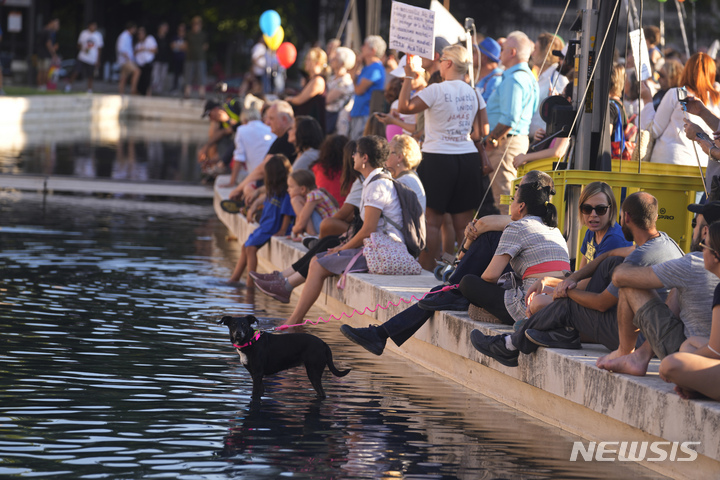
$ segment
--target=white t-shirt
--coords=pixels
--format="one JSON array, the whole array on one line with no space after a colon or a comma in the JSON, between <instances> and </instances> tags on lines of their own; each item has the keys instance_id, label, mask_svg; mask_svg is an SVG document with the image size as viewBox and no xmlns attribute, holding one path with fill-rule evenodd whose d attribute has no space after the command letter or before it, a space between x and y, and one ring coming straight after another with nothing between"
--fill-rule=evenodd
<instances>
[{"instance_id":1,"label":"white t-shirt","mask_svg":"<svg viewBox=\"0 0 720 480\"><path fill-rule=\"evenodd\" d=\"M272 132L269 126L258 120L254 120L238 127L235 137L235 148L233 158L236 161L244 163L248 172L252 172L257 166L261 164L275 139L278 138Z\"/></svg>"},{"instance_id":2,"label":"white t-shirt","mask_svg":"<svg viewBox=\"0 0 720 480\"><path fill-rule=\"evenodd\" d=\"M80 48L77 59L89 65L94 65L97 63L99 50L104 46L102 34L98 31L91 32L90 30L84 29L80 35L78 41Z\"/></svg>"},{"instance_id":3,"label":"white t-shirt","mask_svg":"<svg viewBox=\"0 0 720 480\"><path fill-rule=\"evenodd\" d=\"M135 56L138 66L142 66L146 65L150 63L154 60L155 56L153 49L156 53L158 46L156 41L152 35L147 35L143 41L138 42L135 46Z\"/></svg>"},{"instance_id":4,"label":"white t-shirt","mask_svg":"<svg viewBox=\"0 0 720 480\"><path fill-rule=\"evenodd\" d=\"M402 232L386 221L384 217L388 218L393 222L399 225L402 225L402 212L396 190L391 180L383 178L370 182L376 175L383 172L383 168L377 168L370 173L363 183L362 199L360 207L360 215L364 222L365 218L365 207L369 206L377 208L381 210L382 214L378 222L376 232L383 232L397 241L404 243Z\"/></svg>"},{"instance_id":5,"label":"white t-shirt","mask_svg":"<svg viewBox=\"0 0 720 480\"><path fill-rule=\"evenodd\" d=\"M416 114L403 114L398 112L399 118L402 121L406 123L416 125ZM390 105L390 111L397 111L398 109L399 100L397 99ZM411 135L412 133L404 129L402 129L403 134L407 134Z\"/></svg>"},{"instance_id":6,"label":"white t-shirt","mask_svg":"<svg viewBox=\"0 0 720 480\"><path fill-rule=\"evenodd\" d=\"M257 76L261 76L265 73L267 64L266 59L267 48L261 42L257 42L253 47L251 51L252 65L252 69L253 75Z\"/></svg>"},{"instance_id":7,"label":"white t-shirt","mask_svg":"<svg viewBox=\"0 0 720 480\"><path fill-rule=\"evenodd\" d=\"M479 109L485 108L485 101L481 97L478 105L478 96L475 90L462 80L447 80L441 83L430 85L416 94L429 108L424 112L425 124L425 140L422 147L422 152L445 154L461 154L478 152L470 137L475 117Z\"/></svg>"},{"instance_id":8,"label":"white t-shirt","mask_svg":"<svg viewBox=\"0 0 720 480\"><path fill-rule=\"evenodd\" d=\"M345 203L352 205L359 208L362 201L363 180L359 179L356 179L351 186L350 191L346 197Z\"/></svg>"},{"instance_id":9,"label":"white t-shirt","mask_svg":"<svg viewBox=\"0 0 720 480\"><path fill-rule=\"evenodd\" d=\"M125 29L119 36L116 43L117 61L118 65L122 66L129 61L134 62L133 39L131 34Z\"/></svg>"},{"instance_id":10,"label":"white t-shirt","mask_svg":"<svg viewBox=\"0 0 720 480\"><path fill-rule=\"evenodd\" d=\"M538 78L538 86L539 90L538 107L533 116L530 126L530 139L532 139L536 130L540 128L546 129L546 122L541 118L540 109L542 103L547 97L562 94L569 81L566 77L562 75L556 70L557 64L553 64L544 71Z\"/></svg>"},{"instance_id":11,"label":"white t-shirt","mask_svg":"<svg viewBox=\"0 0 720 480\"><path fill-rule=\"evenodd\" d=\"M417 196L423 211L427 210L426 209L426 194L422 183L416 173L412 172L413 173L407 173L400 176L396 180L401 183L412 189Z\"/></svg>"}]
</instances>

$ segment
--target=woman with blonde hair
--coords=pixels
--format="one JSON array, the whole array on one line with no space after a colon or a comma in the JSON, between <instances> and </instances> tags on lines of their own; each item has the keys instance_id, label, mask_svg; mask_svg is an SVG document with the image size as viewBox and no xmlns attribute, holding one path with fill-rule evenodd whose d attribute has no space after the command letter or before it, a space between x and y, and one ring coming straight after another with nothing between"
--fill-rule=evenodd
<instances>
[{"instance_id":1,"label":"woman with blonde hair","mask_svg":"<svg viewBox=\"0 0 720 480\"><path fill-rule=\"evenodd\" d=\"M412 81L421 74L414 62L406 62L403 84L398 101L398 111L403 114L416 114L425 111L425 140L422 147L423 160L417 171L427 194L426 220L427 224L427 246L418 259L424 268L432 271L441 253L441 237L440 230L445 212L451 214L457 240L461 243L465 226L469 223L483 196L483 183L482 164L475 142L481 140L489 131L485 106L485 102L465 80L469 65L472 61L471 53L462 45L452 45L444 48L440 61L439 71L444 81L428 86L411 98Z\"/></svg>"},{"instance_id":2,"label":"woman with blonde hair","mask_svg":"<svg viewBox=\"0 0 720 480\"><path fill-rule=\"evenodd\" d=\"M395 179L409 187L415 192L424 211L426 207L426 194L423 186L415 170L422 160L422 154L419 146L416 140L409 135L404 134L395 136L390 142L389 147L390 151L386 163L386 167Z\"/></svg>"},{"instance_id":3,"label":"woman with blonde hair","mask_svg":"<svg viewBox=\"0 0 720 480\"><path fill-rule=\"evenodd\" d=\"M299 94L285 98L293 107L294 115L308 115L314 118L320 123L323 132L326 132L325 124L326 100L325 102L326 88L325 76L327 68L327 55L321 48L313 47L305 57L304 68L309 77L305 85Z\"/></svg>"}]
</instances>

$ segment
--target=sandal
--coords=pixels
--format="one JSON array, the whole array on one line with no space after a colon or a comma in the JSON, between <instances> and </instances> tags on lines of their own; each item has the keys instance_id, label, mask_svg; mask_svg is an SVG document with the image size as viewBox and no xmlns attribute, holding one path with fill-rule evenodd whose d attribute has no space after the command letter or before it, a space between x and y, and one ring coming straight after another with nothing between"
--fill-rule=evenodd
<instances>
[{"instance_id":1,"label":"sandal","mask_svg":"<svg viewBox=\"0 0 720 480\"><path fill-rule=\"evenodd\" d=\"M244 202L240 201L230 200L223 200L220 204L222 210L228 213L235 214L239 213L244 206Z\"/></svg>"}]
</instances>

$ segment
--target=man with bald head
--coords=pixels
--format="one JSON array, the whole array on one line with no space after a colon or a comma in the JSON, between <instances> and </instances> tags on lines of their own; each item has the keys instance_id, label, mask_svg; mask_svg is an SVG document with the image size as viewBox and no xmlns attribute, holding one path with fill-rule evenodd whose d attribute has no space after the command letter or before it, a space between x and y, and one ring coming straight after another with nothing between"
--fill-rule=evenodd
<instances>
[{"instance_id":1,"label":"man with bald head","mask_svg":"<svg viewBox=\"0 0 720 480\"><path fill-rule=\"evenodd\" d=\"M628 196L622 204L620 223L627 240L635 242L635 246L608 252L597 257L583 268L573 273L555 287L554 302L532 316L512 335L486 336L476 329L471 334L471 341L476 349L507 366L517 366L519 352L529 354L541 347L581 349L580 335L602 344L612 351L619 348L617 315L618 289L611 281L604 289L597 288L598 280L596 273L603 272L604 276L612 275L612 269L618 262L616 255L625 256L623 264L635 265L647 267L682 257L683 253L679 246L666 234L657 230L658 204L656 198L647 192L637 192ZM664 302L669 290L663 286L655 291ZM576 287L585 278L592 279L585 290Z\"/></svg>"},{"instance_id":2,"label":"man with bald head","mask_svg":"<svg viewBox=\"0 0 720 480\"><path fill-rule=\"evenodd\" d=\"M529 144L529 128L533 116L538 107L539 92L537 80L527 64L534 49L534 43L523 32L515 31L509 34L500 51L500 62L505 67L501 81L487 101L487 113L490 133L485 142L485 147L490 161L497 174L492 185L495 202L503 214L507 214L509 206L500 204L500 196L504 194L509 196L512 182L517 176L517 170L512 163L516 155L528 152Z\"/></svg>"},{"instance_id":3,"label":"man with bald head","mask_svg":"<svg viewBox=\"0 0 720 480\"><path fill-rule=\"evenodd\" d=\"M267 122L276 138L272 145L260 164L252 171L248 173L244 180L231 192L230 198L238 201L247 198L252 198L256 188L262 185L264 174L265 163L273 156L277 154L283 154L293 163L296 157L295 146L288 139L288 133L294 123L294 115L292 106L287 102L283 100L275 100L271 105L266 113L267 117Z\"/></svg>"}]
</instances>

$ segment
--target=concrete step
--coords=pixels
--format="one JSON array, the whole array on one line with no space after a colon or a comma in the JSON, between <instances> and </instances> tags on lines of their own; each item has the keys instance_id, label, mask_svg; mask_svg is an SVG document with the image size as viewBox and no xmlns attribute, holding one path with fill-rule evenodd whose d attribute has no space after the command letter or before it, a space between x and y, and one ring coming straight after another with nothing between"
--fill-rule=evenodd
<instances>
[{"instance_id":1,"label":"concrete step","mask_svg":"<svg viewBox=\"0 0 720 480\"><path fill-rule=\"evenodd\" d=\"M595 360L609 351L599 345L584 345L582 350L539 349L534 355L521 356L519 368L505 367L477 352L470 344L470 333L475 327L487 334L509 333L511 328L496 324L497 320L488 315L485 322L472 320L465 312L437 312L403 347L396 347L390 340L386 348L449 379L544 421L594 442L648 441L697 442L692 448L700 454L694 462L644 461L644 465L662 474L677 478L717 478L720 471L720 445L715 434L720 428L720 402L698 400L683 400L672 391L673 386L658 378L658 360L653 361L645 378L616 374L596 368ZM317 304L333 314L324 319L338 324L345 323L358 327L382 323L404 309L411 302L439 283L430 272L417 276L391 276L349 273L345 290L339 290L335 284L337 278L329 279ZM299 259L307 250L302 245L283 238L274 237L269 244L258 251L259 263L265 271L282 270ZM231 189L216 186L227 183L228 176L220 176L216 181L214 204L218 216L233 234L243 241L254 227L240 215L226 214L220 207L220 201L227 198ZM366 312L337 320L343 312L349 316L354 310ZM365 311L366 307L378 310L374 313ZM302 289L295 289L294 296Z\"/></svg>"}]
</instances>

